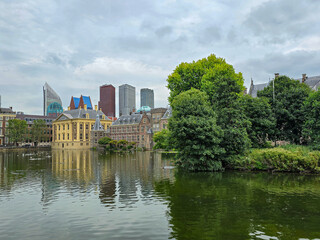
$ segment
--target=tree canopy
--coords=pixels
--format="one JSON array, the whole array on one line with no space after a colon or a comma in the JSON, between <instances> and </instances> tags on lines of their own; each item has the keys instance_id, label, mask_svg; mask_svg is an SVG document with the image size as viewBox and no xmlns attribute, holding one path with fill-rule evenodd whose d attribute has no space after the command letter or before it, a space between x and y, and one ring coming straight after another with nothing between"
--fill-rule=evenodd
<instances>
[{"instance_id":1,"label":"tree canopy","mask_svg":"<svg viewBox=\"0 0 320 240\"><path fill-rule=\"evenodd\" d=\"M220 128L216 123L216 117L209 103L207 94L196 89L191 89L180 94L173 99L172 104L172 116L169 120L169 128L173 140L174 146L178 151L178 166L184 169L195 171L216 171L222 169L222 163L220 157L224 150L219 145L223 134Z\"/></svg>"},{"instance_id":2,"label":"tree canopy","mask_svg":"<svg viewBox=\"0 0 320 240\"><path fill-rule=\"evenodd\" d=\"M19 142L21 142L24 140L24 136L26 132L27 128L27 124L26 121L18 119L11 119L7 122L9 123L8 128L8 134L10 141L16 144Z\"/></svg>"},{"instance_id":3,"label":"tree canopy","mask_svg":"<svg viewBox=\"0 0 320 240\"><path fill-rule=\"evenodd\" d=\"M302 140L302 129L304 122L305 118L303 108L304 101L306 100L311 91L307 85L296 80L291 79L286 76L280 76L274 80L274 95L273 92L273 82L270 83L268 87L263 90L258 92L258 97L266 97L271 105L276 119L275 140L284 140L292 142L290 143L300 144Z\"/></svg>"}]
</instances>

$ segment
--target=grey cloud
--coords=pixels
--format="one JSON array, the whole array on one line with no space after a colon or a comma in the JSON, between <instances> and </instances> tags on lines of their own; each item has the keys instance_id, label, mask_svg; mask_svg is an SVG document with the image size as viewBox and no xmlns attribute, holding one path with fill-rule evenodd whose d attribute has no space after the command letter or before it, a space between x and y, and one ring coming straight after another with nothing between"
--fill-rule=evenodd
<instances>
[{"instance_id":1,"label":"grey cloud","mask_svg":"<svg viewBox=\"0 0 320 240\"><path fill-rule=\"evenodd\" d=\"M261 37L265 44L278 44L293 40L294 39L319 32L319 20L316 16L318 15L320 8L319 2L314 0L307 0L303 1L297 0L283 0L279 1L273 0L264 3L252 10L245 20L244 25L250 29L256 37Z\"/></svg>"},{"instance_id":2,"label":"grey cloud","mask_svg":"<svg viewBox=\"0 0 320 240\"><path fill-rule=\"evenodd\" d=\"M165 26L158 28L155 32L155 34L159 37L165 37L165 36L170 34L174 31L173 30L171 26Z\"/></svg>"}]
</instances>

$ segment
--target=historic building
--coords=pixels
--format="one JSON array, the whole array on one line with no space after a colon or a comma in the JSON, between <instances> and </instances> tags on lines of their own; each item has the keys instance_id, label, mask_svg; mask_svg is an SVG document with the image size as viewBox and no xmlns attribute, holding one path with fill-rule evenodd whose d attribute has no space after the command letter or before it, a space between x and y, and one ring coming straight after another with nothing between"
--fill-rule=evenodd
<instances>
[{"instance_id":1,"label":"historic building","mask_svg":"<svg viewBox=\"0 0 320 240\"><path fill-rule=\"evenodd\" d=\"M26 121L27 125L27 132L25 138L25 143L32 143L31 134L31 130L35 120L42 120L45 122L45 126L46 126L43 132L41 140L39 143L39 145L50 145L52 141L52 121L56 119L56 117L52 116L33 115L29 115L25 114L22 112L17 112L16 117L18 119Z\"/></svg>"},{"instance_id":2,"label":"historic building","mask_svg":"<svg viewBox=\"0 0 320 240\"><path fill-rule=\"evenodd\" d=\"M320 76L317 76L309 77L305 74L302 74L302 78L296 79L294 80L297 80L308 85L311 89L317 91L320 85ZM262 90L268 86L270 82L266 83L258 84L253 84L253 80L251 78L251 82L248 94L255 98L256 96L257 98L257 93ZM279 73L275 73L275 79L279 77L280 76Z\"/></svg>"},{"instance_id":3,"label":"historic building","mask_svg":"<svg viewBox=\"0 0 320 240\"><path fill-rule=\"evenodd\" d=\"M12 112L12 107L8 108L1 108L0 106L0 146L1 146L9 144L8 132L8 128L9 122L7 122L11 119L14 119L16 116L16 114L13 110Z\"/></svg>"},{"instance_id":4,"label":"historic building","mask_svg":"<svg viewBox=\"0 0 320 240\"><path fill-rule=\"evenodd\" d=\"M61 113L63 112L62 102L59 96L48 84L49 83L45 83L45 84L43 87L43 94L44 100L43 104L44 110L43 108L44 116L52 116L56 117Z\"/></svg>"},{"instance_id":5,"label":"historic building","mask_svg":"<svg viewBox=\"0 0 320 240\"><path fill-rule=\"evenodd\" d=\"M108 84L100 86L100 101L98 102L98 106L101 110L106 116L110 116L115 117L115 87L112 85L106 85Z\"/></svg>"},{"instance_id":6,"label":"historic building","mask_svg":"<svg viewBox=\"0 0 320 240\"><path fill-rule=\"evenodd\" d=\"M152 89L144 88L140 90L140 104L141 108L143 106L149 106L150 108L154 108L154 91Z\"/></svg>"},{"instance_id":7,"label":"historic building","mask_svg":"<svg viewBox=\"0 0 320 240\"><path fill-rule=\"evenodd\" d=\"M169 119L172 115L172 108L169 106L164 114L160 120L159 124L160 128L160 131L164 129L168 129L168 121Z\"/></svg>"},{"instance_id":8,"label":"historic building","mask_svg":"<svg viewBox=\"0 0 320 240\"><path fill-rule=\"evenodd\" d=\"M83 109L80 105L79 108L71 110L70 108L62 113L57 119L53 121L53 135L52 148L67 148L71 149L90 148L90 136L91 132L94 128L94 125L98 116L102 127L105 131L111 126L112 122L111 118L109 118L101 111L95 105L95 109L88 109L86 103Z\"/></svg>"},{"instance_id":9,"label":"historic building","mask_svg":"<svg viewBox=\"0 0 320 240\"><path fill-rule=\"evenodd\" d=\"M72 110L77 109L81 107L83 110L84 108L84 106L87 105L87 109L93 109L91 100L90 96L82 96L81 94L80 98L77 98L72 96L71 99L69 107L71 111Z\"/></svg>"},{"instance_id":10,"label":"historic building","mask_svg":"<svg viewBox=\"0 0 320 240\"><path fill-rule=\"evenodd\" d=\"M124 116L129 115L135 111L136 106L135 87L132 86L127 84L125 84L120 86L119 87L119 116L126 115Z\"/></svg>"},{"instance_id":11,"label":"historic building","mask_svg":"<svg viewBox=\"0 0 320 240\"><path fill-rule=\"evenodd\" d=\"M152 129L154 133L160 131L161 129L160 125L160 121L163 116L167 110L166 108L155 108L151 110L151 123Z\"/></svg>"},{"instance_id":12,"label":"historic building","mask_svg":"<svg viewBox=\"0 0 320 240\"><path fill-rule=\"evenodd\" d=\"M138 147L149 149L153 148L152 147L152 137L151 122L150 115L144 112L139 113L134 113L130 115L123 115L118 118L112 125L108 130L108 134L111 139L116 140L126 140L129 142L136 142Z\"/></svg>"},{"instance_id":13,"label":"historic building","mask_svg":"<svg viewBox=\"0 0 320 240\"><path fill-rule=\"evenodd\" d=\"M101 138L109 136L107 132L102 125L100 121L100 119L98 115L97 116L95 122L95 123L92 130L91 129L90 138L90 147L97 147L99 146L98 142Z\"/></svg>"}]
</instances>

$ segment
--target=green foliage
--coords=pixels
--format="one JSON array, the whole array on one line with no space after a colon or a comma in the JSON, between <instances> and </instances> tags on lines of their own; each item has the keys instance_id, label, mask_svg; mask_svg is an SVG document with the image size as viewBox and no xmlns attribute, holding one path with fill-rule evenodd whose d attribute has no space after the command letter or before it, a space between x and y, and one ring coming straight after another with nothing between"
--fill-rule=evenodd
<instances>
[{"instance_id":1,"label":"green foliage","mask_svg":"<svg viewBox=\"0 0 320 240\"><path fill-rule=\"evenodd\" d=\"M191 171L217 171L222 169L222 163L219 158L224 151L219 145L221 141L222 133L221 129L217 126L215 114L209 104L207 95L199 90L191 89L175 97L172 103L172 116L169 120L169 129L171 133L171 137L175 147L178 151L177 157L178 157L177 165L182 168Z\"/></svg>"},{"instance_id":2,"label":"green foliage","mask_svg":"<svg viewBox=\"0 0 320 240\"><path fill-rule=\"evenodd\" d=\"M245 95L240 98L240 102L248 119L251 123L251 126L247 128L247 131L253 147L257 148L258 147L267 147L267 140L274 135L275 127L276 122L271 107L266 98L253 98L249 95Z\"/></svg>"},{"instance_id":3,"label":"green foliage","mask_svg":"<svg viewBox=\"0 0 320 240\"><path fill-rule=\"evenodd\" d=\"M45 121L41 119L36 119L38 120L34 120L31 129L31 138L35 145L43 139L44 139L45 134L44 134L46 129L46 125Z\"/></svg>"},{"instance_id":4,"label":"green foliage","mask_svg":"<svg viewBox=\"0 0 320 240\"><path fill-rule=\"evenodd\" d=\"M106 145L110 143L111 140L112 142L112 139L108 137L104 137L100 139L99 138L98 144L102 145Z\"/></svg>"},{"instance_id":5,"label":"green foliage","mask_svg":"<svg viewBox=\"0 0 320 240\"><path fill-rule=\"evenodd\" d=\"M276 119L275 140L282 140L289 141L292 143L298 144L301 143L302 137L302 130L305 118L303 107L304 102L310 93L311 91L307 85L296 80L291 79L286 76L281 76L274 80L274 94L275 98L273 101L273 82L270 83L268 87L263 90L258 92L258 97L266 97L271 105Z\"/></svg>"},{"instance_id":6,"label":"green foliage","mask_svg":"<svg viewBox=\"0 0 320 240\"><path fill-rule=\"evenodd\" d=\"M243 84L243 78L241 73L236 74L232 65L227 64L223 58L218 58L213 54L205 58L201 59L196 62L188 63L181 63L167 79L168 83L168 88L170 91L170 95L169 100L171 104L174 98L174 97L185 91L192 89L190 88L201 89L206 91L208 95L211 101L211 96L210 92L212 91L211 87L214 86L212 80L219 80L225 78L231 78L235 80L241 88L241 92L244 89Z\"/></svg>"},{"instance_id":7,"label":"green foliage","mask_svg":"<svg viewBox=\"0 0 320 240\"><path fill-rule=\"evenodd\" d=\"M16 143L21 142L24 140L24 134L26 133L27 129L27 125L26 121L18 119L11 119L7 122L9 123L8 128L8 134L10 142Z\"/></svg>"},{"instance_id":8,"label":"green foliage","mask_svg":"<svg viewBox=\"0 0 320 240\"><path fill-rule=\"evenodd\" d=\"M211 99L213 108L217 114L217 123L222 129L224 133L223 139L221 143L221 148L225 149L226 153L224 158L227 163L232 156L245 153L251 146L251 142L248 136L247 130L250 126L251 123L248 120L240 103L239 99L242 94L242 86L240 86L236 78L225 78L218 80L212 79L213 86L211 88Z\"/></svg>"},{"instance_id":9,"label":"green foliage","mask_svg":"<svg viewBox=\"0 0 320 240\"><path fill-rule=\"evenodd\" d=\"M305 122L303 128L303 133L305 137L305 138L308 142L310 144L316 149L320 150L320 92L318 91L310 94L310 95L306 100L304 104L304 111L306 118L305 117Z\"/></svg>"},{"instance_id":10,"label":"green foliage","mask_svg":"<svg viewBox=\"0 0 320 240\"><path fill-rule=\"evenodd\" d=\"M171 149L172 149L172 145L170 143L170 133L168 129L162 129L164 130L155 133L153 137L153 140L155 144L153 147L153 149L160 149L168 151Z\"/></svg>"},{"instance_id":11,"label":"green foliage","mask_svg":"<svg viewBox=\"0 0 320 240\"><path fill-rule=\"evenodd\" d=\"M243 157L237 160L234 164L236 168L239 168L255 170L281 171L292 172L320 172L319 164L320 158L320 151L311 151L300 146L298 147L281 147L269 149L254 149L247 157Z\"/></svg>"}]
</instances>

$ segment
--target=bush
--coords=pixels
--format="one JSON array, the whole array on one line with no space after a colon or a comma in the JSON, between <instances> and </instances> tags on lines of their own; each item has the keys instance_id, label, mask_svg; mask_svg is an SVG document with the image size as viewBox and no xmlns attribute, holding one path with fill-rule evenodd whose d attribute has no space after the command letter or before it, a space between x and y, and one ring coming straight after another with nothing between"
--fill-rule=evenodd
<instances>
[{"instance_id":1,"label":"bush","mask_svg":"<svg viewBox=\"0 0 320 240\"><path fill-rule=\"evenodd\" d=\"M320 158L320 151L308 151L307 148L287 146L286 149L282 147L269 149L258 149L252 150L250 154L246 157L240 158L234 161L234 166L239 169L258 170L278 171L291 172L320 172L319 164Z\"/></svg>"}]
</instances>

